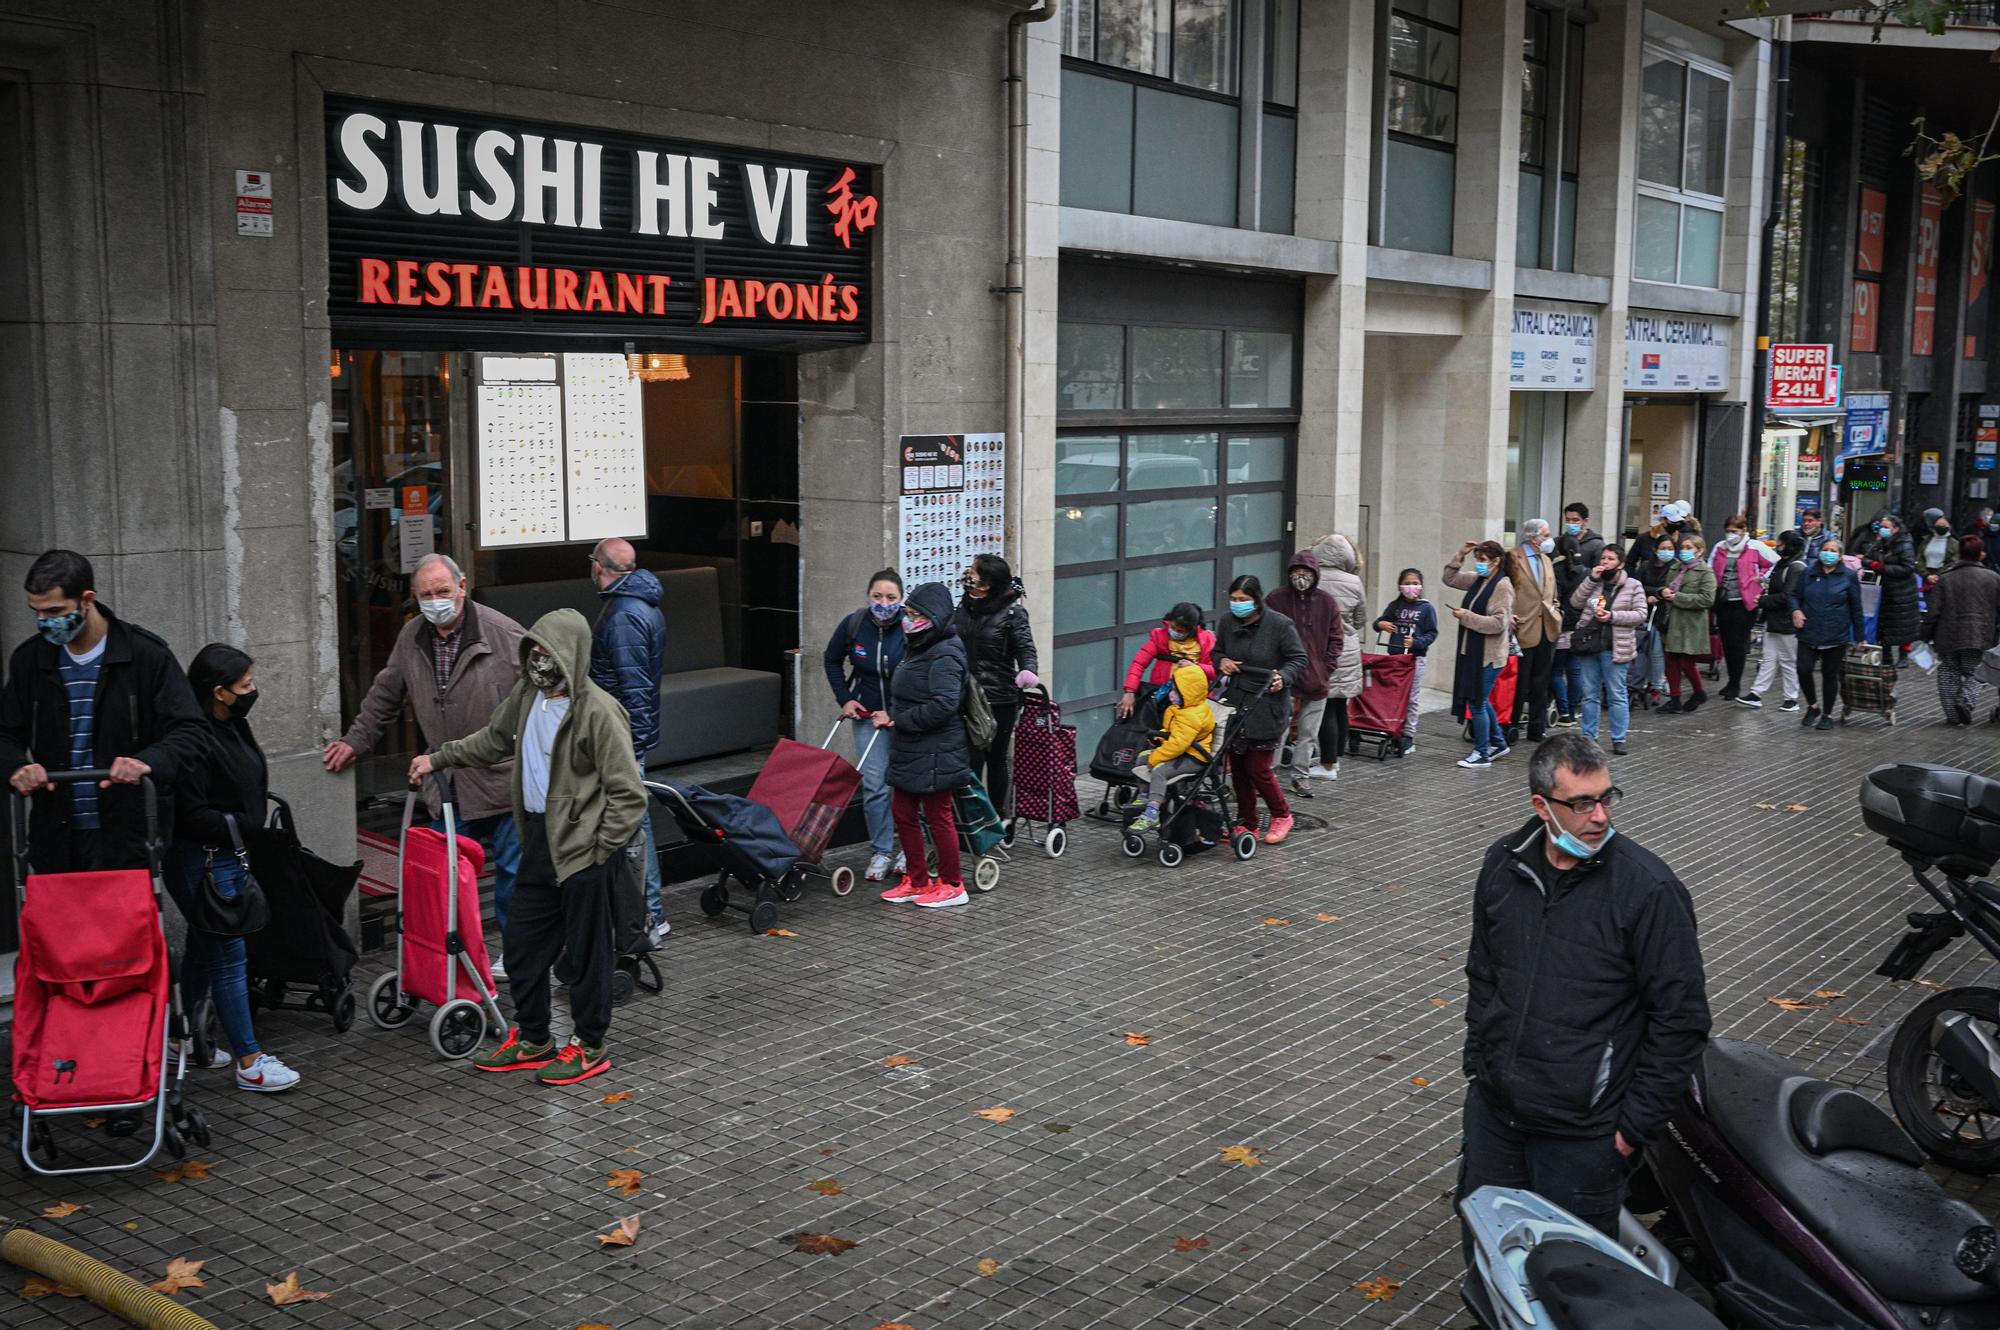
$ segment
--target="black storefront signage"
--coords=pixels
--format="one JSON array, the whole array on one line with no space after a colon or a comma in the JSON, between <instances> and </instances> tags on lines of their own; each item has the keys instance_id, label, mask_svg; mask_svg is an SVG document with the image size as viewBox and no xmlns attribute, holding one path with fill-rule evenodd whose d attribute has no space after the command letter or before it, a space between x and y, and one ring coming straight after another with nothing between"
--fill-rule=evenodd
<instances>
[{"instance_id":1,"label":"black storefront signage","mask_svg":"<svg viewBox=\"0 0 2000 1330\"><path fill-rule=\"evenodd\" d=\"M348 345L374 337L405 345L462 342L470 328L490 336L666 342L723 348L792 347L869 341L872 330L872 243L881 215L871 168L812 158L331 97L326 106L331 314Z\"/></svg>"}]
</instances>

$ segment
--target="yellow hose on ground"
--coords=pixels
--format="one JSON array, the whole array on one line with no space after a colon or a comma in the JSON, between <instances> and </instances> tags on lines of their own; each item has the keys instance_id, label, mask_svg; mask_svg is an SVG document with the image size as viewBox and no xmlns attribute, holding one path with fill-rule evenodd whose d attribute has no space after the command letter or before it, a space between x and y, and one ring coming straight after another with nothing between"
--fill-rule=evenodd
<instances>
[{"instance_id":1,"label":"yellow hose on ground","mask_svg":"<svg viewBox=\"0 0 2000 1330\"><path fill-rule=\"evenodd\" d=\"M17 1228L0 1235L0 1258L77 1291L97 1305L146 1330L216 1330L209 1320L103 1263L40 1234Z\"/></svg>"}]
</instances>

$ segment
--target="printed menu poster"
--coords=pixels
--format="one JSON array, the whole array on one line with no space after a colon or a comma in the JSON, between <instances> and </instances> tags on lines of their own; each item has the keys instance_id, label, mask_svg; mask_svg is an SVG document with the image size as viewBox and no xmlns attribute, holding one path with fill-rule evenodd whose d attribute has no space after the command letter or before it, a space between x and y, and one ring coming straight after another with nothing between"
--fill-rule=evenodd
<instances>
[{"instance_id":1,"label":"printed menu poster","mask_svg":"<svg viewBox=\"0 0 2000 1330\"><path fill-rule=\"evenodd\" d=\"M630 373L626 356L616 353L583 353L562 355L567 479L568 540L594 542L605 537L644 534L646 527L645 455L640 381Z\"/></svg>"},{"instance_id":2,"label":"printed menu poster","mask_svg":"<svg viewBox=\"0 0 2000 1330\"><path fill-rule=\"evenodd\" d=\"M563 406L555 355L482 355L477 357L479 384L477 394L480 545L489 548L559 542L565 538L563 463Z\"/></svg>"},{"instance_id":3,"label":"printed menu poster","mask_svg":"<svg viewBox=\"0 0 2000 1330\"><path fill-rule=\"evenodd\" d=\"M1004 539L1004 434L904 436L899 440L901 487L899 503L899 570L907 587L937 580L950 588L955 602L961 594L959 579L976 553L1001 553Z\"/></svg>"},{"instance_id":4,"label":"printed menu poster","mask_svg":"<svg viewBox=\"0 0 2000 1330\"><path fill-rule=\"evenodd\" d=\"M967 558L982 553L1002 553L1005 535L1004 476L1005 433L963 435L965 479L963 506Z\"/></svg>"}]
</instances>

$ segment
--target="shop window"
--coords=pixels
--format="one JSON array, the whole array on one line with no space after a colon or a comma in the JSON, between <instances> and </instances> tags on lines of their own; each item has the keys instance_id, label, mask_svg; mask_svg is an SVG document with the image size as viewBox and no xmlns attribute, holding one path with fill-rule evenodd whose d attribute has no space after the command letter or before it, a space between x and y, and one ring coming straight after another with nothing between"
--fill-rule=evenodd
<instances>
[{"instance_id":1,"label":"shop window","mask_svg":"<svg viewBox=\"0 0 2000 1330\"><path fill-rule=\"evenodd\" d=\"M1727 186L1728 107L1730 84L1727 72L1649 45L1643 55L1637 149L1638 203L1635 225L1633 275L1641 279L1712 287L1719 284L1723 202Z\"/></svg>"},{"instance_id":2,"label":"shop window","mask_svg":"<svg viewBox=\"0 0 2000 1330\"><path fill-rule=\"evenodd\" d=\"M1136 91L1131 210L1137 214L1223 226L1233 226L1237 219L1238 108L1233 103L1186 96L1176 91L1140 86Z\"/></svg>"},{"instance_id":3,"label":"shop window","mask_svg":"<svg viewBox=\"0 0 2000 1330\"><path fill-rule=\"evenodd\" d=\"M1118 683L1117 643L1111 639L1056 647L1054 654L1055 667L1053 689L1057 701L1061 703L1113 691Z\"/></svg>"},{"instance_id":4,"label":"shop window","mask_svg":"<svg viewBox=\"0 0 2000 1330\"><path fill-rule=\"evenodd\" d=\"M1562 10L1552 10L1531 2L1527 8L1523 47L1520 164L1516 261L1518 266L1566 271L1572 269L1578 146L1582 125L1582 70L1584 26ZM1544 221L1552 205L1555 211L1552 245L1545 243ZM1549 198L1552 169L1555 198Z\"/></svg>"},{"instance_id":5,"label":"shop window","mask_svg":"<svg viewBox=\"0 0 2000 1330\"><path fill-rule=\"evenodd\" d=\"M1062 117L1060 163L1060 199L1065 206L1127 214L1132 211L1134 85L1067 68L1062 73Z\"/></svg>"},{"instance_id":6,"label":"shop window","mask_svg":"<svg viewBox=\"0 0 2000 1330\"><path fill-rule=\"evenodd\" d=\"M1222 400L1222 334L1219 330L1137 327L1132 329L1132 366L1131 403L1136 410L1218 408Z\"/></svg>"},{"instance_id":7,"label":"shop window","mask_svg":"<svg viewBox=\"0 0 2000 1330\"><path fill-rule=\"evenodd\" d=\"M1216 545L1216 514L1214 504L1183 498L1126 505L1125 554L1131 557L1142 558L1158 555L1180 554L1211 549Z\"/></svg>"},{"instance_id":8,"label":"shop window","mask_svg":"<svg viewBox=\"0 0 2000 1330\"><path fill-rule=\"evenodd\" d=\"M1124 371L1124 329L1117 325L1095 325L1064 322L1058 326L1058 407L1065 410L1115 410L1122 406Z\"/></svg>"},{"instance_id":9,"label":"shop window","mask_svg":"<svg viewBox=\"0 0 2000 1330\"><path fill-rule=\"evenodd\" d=\"M1127 452L1127 488L1131 490L1167 489L1212 486L1216 483L1217 435L1212 432L1189 435L1148 435Z\"/></svg>"},{"instance_id":10,"label":"shop window","mask_svg":"<svg viewBox=\"0 0 2000 1330\"><path fill-rule=\"evenodd\" d=\"M1114 627L1121 621L1118 611L1117 589L1118 575L1114 572L1057 578L1055 582L1053 632L1057 636Z\"/></svg>"},{"instance_id":11,"label":"shop window","mask_svg":"<svg viewBox=\"0 0 2000 1330\"><path fill-rule=\"evenodd\" d=\"M1391 137L1385 144L1384 191L1379 244L1391 248L1448 254L1452 247L1455 159L1454 152Z\"/></svg>"},{"instance_id":12,"label":"shop window","mask_svg":"<svg viewBox=\"0 0 2000 1330\"><path fill-rule=\"evenodd\" d=\"M1238 0L1064 0L1061 12L1064 55L1168 80L1208 92L1233 95L1237 89Z\"/></svg>"},{"instance_id":13,"label":"shop window","mask_svg":"<svg viewBox=\"0 0 2000 1330\"><path fill-rule=\"evenodd\" d=\"M1084 507L1069 507L1059 512L1055 533L1055 563L1059 567L1106 561L1117 558L1119 509L1116 505L1096 505Z\"/></svg>"},{"instance_id":14,"label":"shop window","mask_svg":"<svg viewBox=\"0 0 2000 1330\"><path fill-rule=\"evenodd\" d=\"M1299 0L1268 0L1266 23L1267 39L1265 96L1268 103L1295 108L1298 103L1300 14Z\"/></svg>"},{"instance_id":15,"label":"shop window","mask_svg":"<svg viewBox=\"0 0 2000 1330\"><path fill-rule=\"evenodd\" d=\"M1377 243L1390 247L1449 254L1454 186L1460 42L1458 0L1395 0L1387 8L1382 28L1383 56L1388 71L1383 126L1384 135Z\"/></svg>"},{"instance_id":16,"label":"shop window","mask_svg":"<svg viewBox=\"0 0 2000 1330\"><path fill-rule=\"evenodd\" d=\"M1283 481L1288 440L1285 435L1232 436L1227 445L1227 461L1228 479L1233 484Z\"/></svg>"},{"instance_id":17,"label":"shop window","mask_svg":"<svg viewBox=\"0 0 2000 1330\"><path fill-rule=\"evenodd\" d=\"M1120 489L1120 435L1065 436L1056 441L1055 491L1059 496L1108 492Z\"/></svg>"},{"instance_id":18,"label":"shop window","mask_svg":"<svg viewBox=\"0 0 2000 1330\"><path fill-rule=\"evenodd\" d=\"M1239 408L1291 409L1292 405L1293 363L1293 339L1290 333L1247 331L1230 334L1229 406Z\"/></svg>"}]
</instances>

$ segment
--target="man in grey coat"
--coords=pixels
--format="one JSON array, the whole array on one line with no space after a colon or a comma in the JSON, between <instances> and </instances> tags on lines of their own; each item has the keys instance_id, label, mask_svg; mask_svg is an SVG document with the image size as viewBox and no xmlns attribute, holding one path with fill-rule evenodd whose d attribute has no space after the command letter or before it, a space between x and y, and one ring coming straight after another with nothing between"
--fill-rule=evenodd
<instances>
[{"instance_id":1,"label":"man in grey coat","mask_svg":"<svg viewBox=\"0 0 2000 1330\"><path fill-rule=\"evenodd\" d=\"M328 772L338 772L371 751L407 702L414 713L427 752L482 730L519 678L523 627L504 614L470 601L468 580L453 560L439 553L421 559L412 577L412 591L421 612L402 627L386 665L373 682L347 734L327 745L322 758ZM512 814L511 762L491 768L455 774L458 828L480 841L494 870L495 917L503 928L521 856ZM426 788L433 818L438 814L434 792Z\"/></svg>"}]
</instances>

